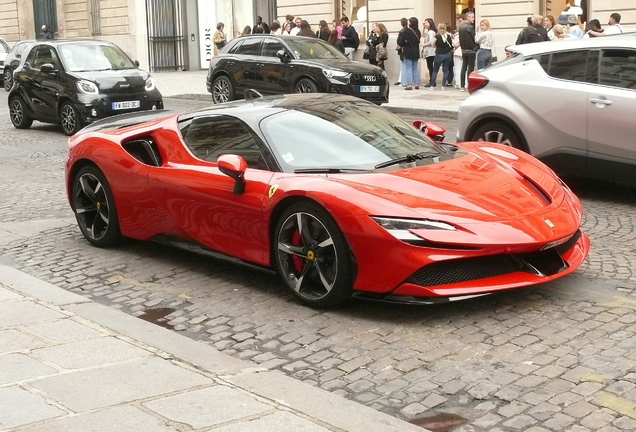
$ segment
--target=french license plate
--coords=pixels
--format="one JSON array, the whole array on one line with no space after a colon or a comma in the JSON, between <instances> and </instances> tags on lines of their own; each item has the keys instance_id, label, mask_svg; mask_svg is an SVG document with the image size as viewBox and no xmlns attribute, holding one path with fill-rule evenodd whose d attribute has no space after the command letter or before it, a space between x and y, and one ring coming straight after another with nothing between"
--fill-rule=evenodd
<instances>
[{"instance_id":1,"label":"french license plate","mask_svg":"<svg viewBox=\"0 0 636 432\"><path fill-rule=\"evenodd\" d=\"M379 92L379 86L360 86L360 92Z\"/></svg>"},{"instance_id":2,"label":"french license plate","mask_svg":"<svg viewBox=\"0 0 636 432\"><path fill-rule=\"evenodd\" d=\"M112 105L112 109L114 110L131 109L135 109L140 107L140 101L125 101L123 102L113 102Z\"/></svg>"}]
</instances>

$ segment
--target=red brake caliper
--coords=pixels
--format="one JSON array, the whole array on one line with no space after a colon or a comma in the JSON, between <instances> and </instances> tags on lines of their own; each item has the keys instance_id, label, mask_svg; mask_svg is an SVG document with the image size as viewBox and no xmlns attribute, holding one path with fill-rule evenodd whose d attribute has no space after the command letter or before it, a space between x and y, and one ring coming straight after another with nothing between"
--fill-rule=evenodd
<instances>
[{"instance_id":1,"label":"red brake caliper","mask_svg":"<svg viewBox=\"0 0 636 432\"><path fill-rule=\"evenodd\" d=\"M304 262L303 258L296 255L292 255L292 259L293 265L297 272L301 273L303 266ZM302 245L301 236L298 230L295 230L291 237L291 245L298 246Z\"/></svg>"}]
</instances>

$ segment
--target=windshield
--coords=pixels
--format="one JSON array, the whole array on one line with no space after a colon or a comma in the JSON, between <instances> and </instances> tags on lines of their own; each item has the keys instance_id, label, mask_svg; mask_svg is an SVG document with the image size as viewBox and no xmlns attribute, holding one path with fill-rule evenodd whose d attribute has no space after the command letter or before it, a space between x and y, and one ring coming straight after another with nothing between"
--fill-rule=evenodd
<instances>
[{"instance_id":1,"label":"windshield","mask_svg":"<svg viewBox=\"0 0 636 432\"><path fill-rule=\"evenodd\" d=\"M444 154L442 150L421 132L384 109L365 101L329 101L291 110L283 111L265 118L261 123L261 128L278 159L284 172L316 168L371 170L378 164L410 154L425 153Z\"/></svg>"},{"instance_id":2,"label":"windshield","mask_svg":"<svg viewBox=\"0 0 636 432\"><path fill-rule=\"evenodd\" d=\"M60 51L65 65L68 70L76 72L85 71L113 70L128 69L135 69L136 67L130 58L117 46L106 44L74 44L62 45Z\"/></svg>"},{"instance_id":3,"label":"windshield","mask_svg":"<svg viewBox=\"0 0 636 432\"><path fill-rule=\"evenodd\" d=\"M10 47L8 45L4 40L0 39L0 53L7 53L10 51Z\"/></svg>"},{"instance_id":4,"label":"windshield","mask_svg":"<svg viewBox=\"0 0 636 432\"><path fill-rule=\"evenodd\" d=\"M332 46L319 39L314 38L290 37L285 39L291 49L297 58L302 60L315 59L334 59L349 60L342 53Z\"/></svg>"}]
</instances>

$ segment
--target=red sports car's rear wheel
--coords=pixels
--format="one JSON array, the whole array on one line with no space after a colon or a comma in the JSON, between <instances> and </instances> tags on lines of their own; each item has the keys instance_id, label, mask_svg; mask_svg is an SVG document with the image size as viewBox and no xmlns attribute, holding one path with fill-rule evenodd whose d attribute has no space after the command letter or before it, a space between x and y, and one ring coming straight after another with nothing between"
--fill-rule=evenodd
<instances>
[{"instance_id":1,"label":"red sports car's rear wheel","mask_svg":"<svg viewBox=\"0 0 636 432\"><path fill-rule=\"evenodd\" d=\"M346 240L333 218L320 206L310 203L299 203L289 207L281 216L275 229L275 257L277 270L294 293L306 305L322 308L339 306L347 302L351 297L354 278L351 253Z\"/></svg>"},{"instance_id":2,"label":"red sports car's rear wheel","mask_svg":"<svg viewBox=\"0 0 636 432\"><path fill-rule=\"evenodd\" d=\"M79 227L86 239L95 246L104 247L115 245L123 240L120 230L112 193L104 175L96 166L86 166L79 171L75 177L73 184L73 207Z\"/></svg>"}]
</instances>

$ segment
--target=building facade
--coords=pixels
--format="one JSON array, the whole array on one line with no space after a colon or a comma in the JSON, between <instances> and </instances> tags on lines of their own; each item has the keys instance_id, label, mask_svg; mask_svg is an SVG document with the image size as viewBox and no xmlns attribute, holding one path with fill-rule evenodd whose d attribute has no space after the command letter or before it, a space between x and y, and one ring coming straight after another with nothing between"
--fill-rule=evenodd
<instances>
[{"instance_id":1,"label":"building facade","mask_svg":"<svg viewBox=\"0 0 636 432\"><path fill-rule=\"evenodd\" d=\"M474 7L477 21L488 18L495 34L497 56L503 56L505 46L515 42L518 33L526 24L526 17L535 14L550 14L556 17L573 0L401 0L247 0L0 0L0 36L10 43L20 40L36 38L42 25L48 25L58 39L95 38L114 41L144 68L153 71L205 69L213 51L211 39L218 22L223 22L228 39L239 36L245 26L254 26L255 16L261 16L264 22L270 23L275 19L283 20L286 15L300 16L316 28L320 20L332 21L346 14L360 34L363 45L370 23L382 21L390 32L389 48L395 47L395 39L400 27L399 22L402 17L418 17L421 23L430 16L436 23L445 22L454 26L456 16L467 8ZM574 0L577 4L582 2L588 19L597 18L605 25L611 12L621 12L623 29L636 29L636 1L616 0ZM391 54L386 66L391 79L396 80L399 73L399 62L396 55ZM362 52L360 48L356 58L361 59Z\"/></svg>"}]
</instances>

